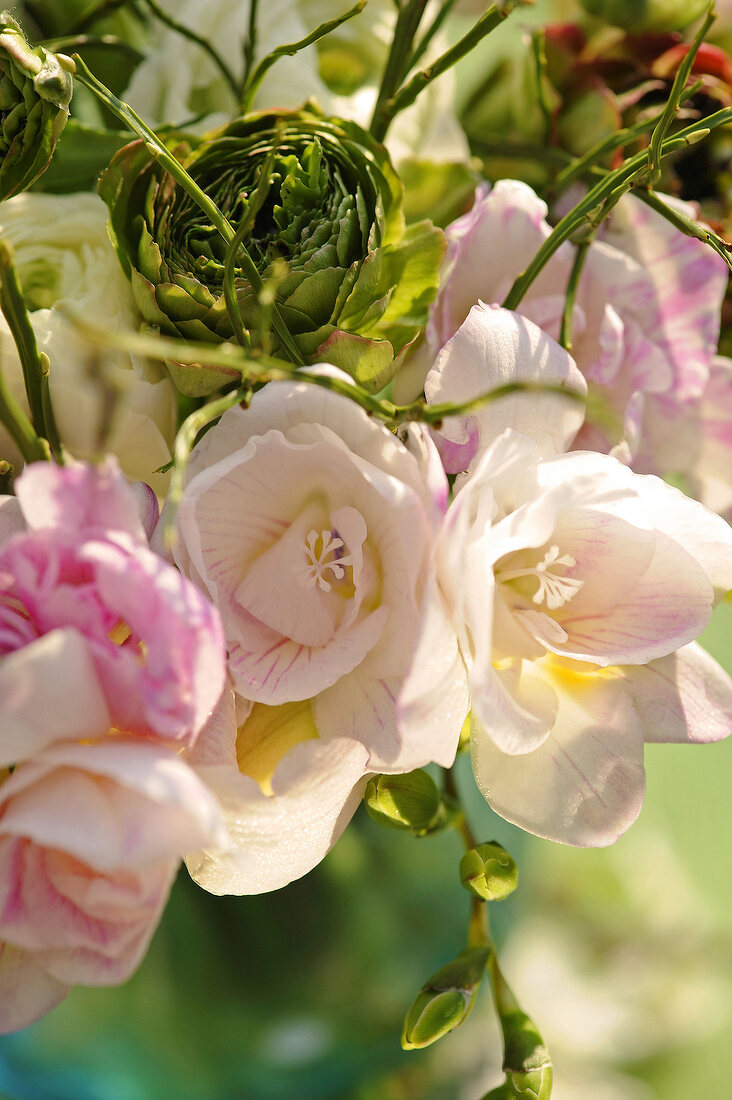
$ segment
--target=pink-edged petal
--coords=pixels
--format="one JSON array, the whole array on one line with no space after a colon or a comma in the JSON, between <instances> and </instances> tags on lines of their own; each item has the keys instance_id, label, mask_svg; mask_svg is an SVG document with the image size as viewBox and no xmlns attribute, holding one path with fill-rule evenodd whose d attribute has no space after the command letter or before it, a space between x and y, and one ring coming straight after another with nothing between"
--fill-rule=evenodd
<instances>
[{"instance_id":1,"label":"pink-edged petal","mask_svg":"<svg viewBox=\"0 0 732 1100\"><path fill-rule=\"evenodd\" d=\"M678 543L662 532L657 532L653 559L643 574L627 594L611 607L597 612L573 609L571 600L556 618L569 635L565 643L546 644L553 652L603 665L620 664L642 664L667 654L697 637L709 622L713 605L713 589L703 569Z\"/></svg>"},{"instance_id":2,"label":"pink-edged petal","mask_svg":"<svg viewBox=\"0 0 732 1100\"><path fill-rule=\"evenodd\" d=\"M147 539L151 538L160 517L160 509L157 497L150 485L142 481L138 481L130 484L130 490L137 502L140 519Z\"/></svg>"},{"instance_id":3,"label":"pink-edged petal","mask_svg":"<svg viewBox=\"0 0 732 1100\"><path fill-rule=\"evenodd\" d=\"M473 769L480 788L496 812L523 829L548 839L580 846L604 846L612 843L630 826L640 811L645 789L642 730L633 703L622 678L610 678L601 673L556 669L548 674L559 701L557 719L550 737L535 751L522 755L503 754L493 743L489 730L476 726L471 735L473 747Z\"/></svg>"},{"instance_id":4,"label":"pink-edged petal","mask_svg":"<svg viewBox=\"0 0 732 1100\"><path fill-rule=\"evenodd\" d=\"M32 951L36 962L58 981L69 984L108 985L126 980L138 965L158 922L178 865L178 860L168 860L135 873L125 870L101 875L61 851L40 847L23 838L3 837L0 841L0 927L3 937L19 947Z\"/></svg>"},{"instance_id":5,"label":"pink-edged petal","mask_svg":"<svg viewBox=\"0 0 732 1100\"><path fill-rule=\"evenodd\" d=\"M95 738L106 733L112 722L87 643L75 629L54 630L0 660L0 713L2 717L2 738L0 742L0 767L19 763L35 755L57 740Z\"/></svg>"},{"instance_id":6,"label":"pink-edged petal","mask_svg":"<svg viewBox=\"0 0 732 1100\"><path fill-rule=\"evenodd\" d=\"M71 986L55 979L40 966L33 954L8 943L0 943L0 1034L5 1034L23 1029L50 1011L65 998Z\"/></svg>"},{"instance_id":7,"label":"pink-edged petal","mask_svg":"<svg viewBox=\"0 0 732 1100\"><path fill-rule=\"evenodd\" d=\"M27 529L19 500L13 496L0 496L0 549L11 538L15 535L24 533Z\"/></svg>"},{"instance_id":8,"label":"pink-edged petal","mask_svg":"<svg viewBox=\"0 0 732 1100\"><path fill-rule=\"evenodd\" d=\"M568 392L583 396L588 387L570 355L535 324L519 314L480 302L472 307L467 318L440 352L425 382L425 393L430 404L459 403L470 400L506 384L517 382L566 388ZM471 430L477 431L479 454L508 427L534 439L542 456L563 451L578 431L584 419L584 408L580 402L555 394L532 393L514 394L496 400L464 418L447 418L441 431L447 439L457 444L466 444Z\"/></svg>"},{"instance_id":9,"label":"pink-edged petal","mask_svg":"<svg viewBox=\"0 0 732 1100\"><path fill-rule=\"evenodd\" d=\"M706 384L710 361L715 352L719 333L721 304L726 290L728 273L725 262L702 242L679 233L669 221L631 196L625 196L614 212L608 240L633 256L650 277L656 290L659 325L654 334L654 341L667 354L674 373L674 392L678 400L698 396ZM682 203L670 196L661 196L667 204L695 220L697 212L693 204Z\"/></svg>"},{"instance_id":10,"label":"pink-edged petal","mask_svg":"<svg viewBox=\"0 0 732 1100\"><path fill-rule=\"evenodd\" d=\"M57 743L16 769L0 788L3 834L29 839L39 846L59 849L98 871L104 872L124 868L140 868L162 860L176 858L204 844L226 847L229 842L216 802L194 772L180 757L159 744L111 737L91 744Z\"/></svg>"},{"instance_id":11,"label":"pink-edged petal","mask_svg":"<svg viewBox=\"0 0 732 1100\"><path fill-rule=\"evenodd\" d=\"M732 734L732 679L700 645L693 643L682 647L675 653L640 667L624 667L622 671L642 724L644 739L647 743L664 743L673 742L706 743L720 740Z\"/></svg>"},{"instance_id":12,"label":"pink-edged petal","mask_svg":"<svg viewBox=\"0 0 732 1100\"><path fill-rule=\"evenodd\" d=\"M446 260L447 272L432 311L433 322L440 337L440 347L455 333L477 299L495 302L502 301L517 275L525 269L551 230L546 220L547 206L527 185L513 180L501 180L489 191L483 186L477 190L474 205L469 212L447 229L448 249ZM532 289L537 296L556 293L558 286L565 287L572 260L571 251L565 244L539 275Z\"/></svg>"},{"instance_id":13,"label":"pink-edged petal","mask_svg":"<svg viewBox=\"0 0 732 1100\"><path fill-rule=\"evenodd\" d=\"M28 527L33 530L48 527L67 530L78 535L100 530L123 531L137 541L147 542L136 500L119 469L117 460L110 456L98 467L81 464L59 467L49 463L32 463L16 481L15 492L21 504Z\"/></svg>"},{"instance_id":14,"label":"pink-edged petal","mask_svg":"<svg viewBox=\"0 0 732 1100\"><path fill-rule=\"evenodd\" d=\"M635 480L635 487L648 512L654 526L674 539L697 561L708 577L718 599L725 595L732 587L732 528L717 515L660 479L652 475L642 476L638 475Z\"/></svg>"},{"instance_id":15,"label":"pink-edged petal","mask_svg":"<svg viewBox=\"0 0 732 1100\"><path fill-rule=\"evenodd\" d=\"M281 762L274 775L272 796L264 795L257 783L234 768L221 767L202 767L199 774L219 799L227 826L236 846L235 851L223 854L205 849L187 857L186 862L194 881L213 894L256 894L279 888L307 873L326 855L343 831L358 805L367 768L368 754L364 746L343 737L329 741L311 740L296 745Z\"/></svg>"}]
</instances>

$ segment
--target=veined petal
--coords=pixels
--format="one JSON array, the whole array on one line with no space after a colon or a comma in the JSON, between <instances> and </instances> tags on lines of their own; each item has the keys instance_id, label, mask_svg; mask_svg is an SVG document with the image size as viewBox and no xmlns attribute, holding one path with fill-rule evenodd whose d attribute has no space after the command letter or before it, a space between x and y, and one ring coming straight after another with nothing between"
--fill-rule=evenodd
<instances>
[{"instance_id":1,"label":"veined petal","mask_svg":"<svg viewBox=\"0 0 732 1100\"><path fill-rule=\"evenodd\" d=\"M732 731L732 679L700 645L693 643L682 647L675 653L642 666L625 666L622 672L641 721L645 743L685 742L692 743L714 742L729 736Z\"/></svg>"},{"instance_id":2,"label":"veined petal","mask_svg":"<svg viewBox=\"0 0 732 1100\"><path fill-rule=\"evenodd\" d=\"M602 846L613 843L633 822L641 809L645 787L642 729L629 692L621 677L594 670L588 672L543 661L541 670L557 695L559 706L553 732L541 746L528 754L512 755L501 752L492 741L490 731L478 726L472 731L473 767L477 783L494 810L511 822L546 839L582 846Z\"/></svg>"}]
</instances>

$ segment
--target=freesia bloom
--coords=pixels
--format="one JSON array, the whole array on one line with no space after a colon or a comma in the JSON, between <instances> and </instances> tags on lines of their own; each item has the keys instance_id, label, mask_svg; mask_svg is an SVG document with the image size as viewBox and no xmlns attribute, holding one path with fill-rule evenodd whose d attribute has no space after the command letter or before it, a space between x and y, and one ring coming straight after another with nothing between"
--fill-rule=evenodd
<instances>
[{"instance_id":1,"label":"freesia bloom","mask_svg":"<svg viewBox=\"0 0 732 1100\"><path fill-rule=\"evenodd\" d=\"M662 455L653 452L653 435L670 399L680 408L702 396L718 339L720 308L727 281L726 264L704 244L684 236L659 215L627 196L612 214L603 239L590 245L579 282L573 321L573 356L588 384L591 413L574 446L607 451L647 472L666 473ZM442 284L430 316L424 343L396 383L399 400L417 393L440 351L457 332L478 299L490 304L502 302L516 277L527 266L552 229L546 221L547 207L526 184L503 179L491 190L479 188L473 208L446 230L449 244ZM519 306L519 311L557 339L575 249L565 243L537 276ZM496 383L488 369L471 383L477 393ZM693 218L693 207L681 203L682 211Z\"/></svg>"},{"instance_id":2,"label":"freesia bloom","mask_svg":"<svg viewBox=\"0 0 732 1100\"><path fill-rule=\"evenodd\" d=\"M17 505L6 504L1 511L12 535L11 515L17 526L19 510L27 530L10 538L0 547L0 656L10 653L58 628L72 628L86 639L116 728L190 744L214 708L223 688L224 672L221 627L214 608L191 583L148 547L137 503L111 458L99 470L81 465L61 469L45 463L32 464L16 482Z\"/></svg>"},{"instance_id":3,"label":"freesia bloom","mask_svg":"<svg viewBox=\"0 0 732 1100\"><path fill-rule=\"evenodd\" d=\"M438 574L470 674L473 760L477 782L495 810L514 823L550 839L584 845L610 844L638 816L644 792L643 741L712 741L728 735L732 724L732 681L693 641L709 621L713 605L732 585L732 534L723 520L653 476L636 475L612 457L581 451L542 460L534 441L509 429L493 442L464 483L449 511L438 549Z\"/></svg>"},{"instance_id":4,"label":"freesia bloom","mask_svg":"<svg viewBox=\"0 0 732 1100\"><path fill-rule=\"evenodd\" d=\"M197 882L217 892L255 892L283 884L316 864L345 825L359 796L353 789L368 772L405 772L432 760L450 764L467 708L465 680L454 637L433 606L432 565L433 536L446 507L447 485L437 453L426 432L413 426L404 444L352 402L311 383L277 382L257 392L249 408L234 407L206 435L191 456L188 484L178 513L177 563L207 591L221 612L229 655L229 673L238 701L223 699L218 728L204 730L196 750L197 758L220 771L210 777L223 799L231 832L246 839L247 851L259 844L261 874L238 875L234 866L206 863L192 869ZM400 695L420 634L429 628L436 697L427 719L407 725L400 714Z\"/></svg>"},{"instance_id":5,"label":"freesia bloom","mask_svg":"<svg viewBox=\"0 0 732 1100\"><path fill-rule=\"evenodd\" d=\"M0 698L2 702L2 735L0 739L0 1033L20 1029L54 1007L74 983L104 985L124 982L138 965L158 921L182 854L203 844L222 846L229 844L217 804L191 768L169 747L114 730L89 645L77 630L54 630L4 658L0 665ZM13 774L1 770L14 763Z\"/></svg>"},{"instance_id":6,"label":"freesia bloom","mask_svg":"<svg viewBox=\"0 0 732 1100\"><path fill-rule=\"evenodd\" d=\"M0 1032L22 1027L53 1007L73 983L112 984L126 979L138 964L157 922L182 855L205 846L217 850L230 844L218 803L180 754L180 744L192 744L220 697L225 673L223 642L217 613L195 586L149 549L142 519L149 521L150 492L132 493L111 458L100 469L33 464L16 480L17 495L0 503Z\"/></svg>"},{"instance_id":7,"label":"freesia bloom","mask_svg":"<svg viewBox=\"0 0 732 1100\"><path fill-rule=\"evenodd\" d=\"M98 196L86 193L65 195L26 193L3 203L0 212L0 233L13 247L15 262L39 349L50 359L50 389L55 417L63 443L76 458L87 459L98 453L101 433L114 394L116 398L105 451L118 456L123 470L132 480L147 480L160 493L166 492L168 476L154 472L168 462L175 425L175 392L159 366L138 357L105 351L96 358L62 314L66 308L110 331L138 328L140 320L129 285L120 268L106 228L106 207ZM21 365L6 321L0 317L0 343L3 377L17 400L27 409ZM22 458L4 429L0 428L0 456L22 469Z\"/></svg>"}]
</instances>

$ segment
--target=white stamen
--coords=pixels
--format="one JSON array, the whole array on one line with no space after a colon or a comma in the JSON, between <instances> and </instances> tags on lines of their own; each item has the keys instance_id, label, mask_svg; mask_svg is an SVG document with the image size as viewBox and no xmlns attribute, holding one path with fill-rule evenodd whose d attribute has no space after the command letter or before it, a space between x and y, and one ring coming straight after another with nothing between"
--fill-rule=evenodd
<instances>
[{"instance_id":1,"label":"white stamen","mask_svg":"<svg viewBox=\"0 0 732 1100\"><path fill-rule=\"evenodd\" d=\"M577 561L569 554L560 555L558 546L554 545L549 548L542 561L530 568L514 570L497 573L495 578L500 582L504 582L522 577L535 577L540 585L531 600L537 605L545 601L549 610L556 610L568 602L584 585L584 580L554 574L552 570L559 566L574 567Z\"/></svg>"},{"instance_id":2,"label":"white stamen","mask_svg":"<svg viewBox=\"0 0 732 1100\"><path fill-rule=\"evenodd\" d=\"M325 570L331 569L334 579L341 580L345 574L345 566L353 564L351 555L347 554L330 560L326 560L330 554L336 554L344 545L343 540L338 537L333 538L331 530L323 530L320 534L312 529L307 536L305 551L308 561L303 574L304 583L309 587L314 587L316 583L322 591L331 591L331 585L324 577ZM319 554L315 548L319 538L321 542L321 548Z\"/></svg>"}]
</instances>

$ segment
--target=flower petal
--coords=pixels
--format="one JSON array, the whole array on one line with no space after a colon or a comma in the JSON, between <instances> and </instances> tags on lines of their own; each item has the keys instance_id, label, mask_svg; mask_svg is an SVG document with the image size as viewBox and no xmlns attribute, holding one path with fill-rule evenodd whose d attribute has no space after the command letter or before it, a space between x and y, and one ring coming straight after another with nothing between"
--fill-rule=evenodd
<instances>
[{"instance_id":1,"label":"flower petal","mask_svg":"<svg viewBox=\"0 0 732 1100\"><path fill-rule=\"evenodd\" d=\"M47 1013L65 998L71 987L50 976L37 961L33 954L7 943L0 943L0 1035L23 1029Z\"/></svg>"}]
</instances>

